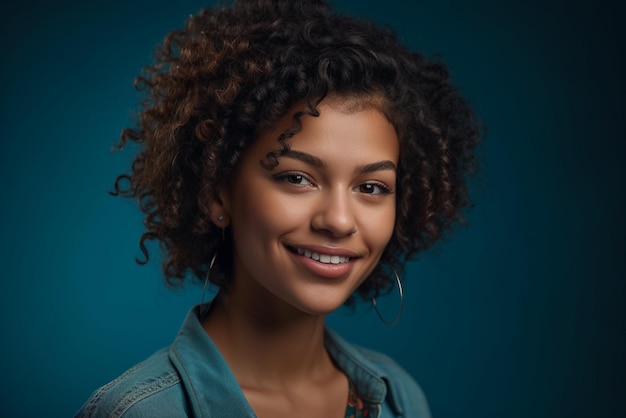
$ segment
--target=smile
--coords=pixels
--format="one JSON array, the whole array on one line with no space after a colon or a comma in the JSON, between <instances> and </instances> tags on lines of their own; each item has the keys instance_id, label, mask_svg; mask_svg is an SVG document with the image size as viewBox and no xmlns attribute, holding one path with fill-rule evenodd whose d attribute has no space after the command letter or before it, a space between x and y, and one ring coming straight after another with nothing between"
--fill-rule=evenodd
<instances>
[{"instance_id":1,"label":"smile","mask_svg":"<svg viewBox=\"0 0 626 418\"><path fill-rule=\"evenodd\" d=\"M326 264L339 264L348 263L350 259L349 257L343 256L334 255L322 254L306 249L296 248L296 252L300 255Z\"/></svg>"}]
</instances>

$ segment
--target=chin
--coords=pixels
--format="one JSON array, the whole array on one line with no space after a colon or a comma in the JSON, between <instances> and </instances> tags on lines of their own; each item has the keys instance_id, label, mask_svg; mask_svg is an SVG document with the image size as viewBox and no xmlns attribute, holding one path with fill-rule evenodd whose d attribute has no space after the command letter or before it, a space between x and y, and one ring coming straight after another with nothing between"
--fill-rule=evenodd
<instances>
[{"instance_id":1,"label":"chin","mask_svg":"<svg viewBox=\"0 0 626 418\"><path fill-rule=\"evenodd\" d=\"M342 299L338 298L334 298L331 300L327 299L316 301L311 301L305 302L305 301L295 306L300 310L308 314L317 316L329 314L337 310L342 307L347 299L347 297Z\"/></svg>"}]
</instances>

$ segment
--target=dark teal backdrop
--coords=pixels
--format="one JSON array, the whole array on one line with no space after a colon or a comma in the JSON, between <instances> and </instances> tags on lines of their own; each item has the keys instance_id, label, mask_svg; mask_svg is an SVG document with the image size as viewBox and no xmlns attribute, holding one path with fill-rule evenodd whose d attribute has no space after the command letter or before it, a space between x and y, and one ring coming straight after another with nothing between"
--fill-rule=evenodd
<instances>
[{"instance_id":1,"label":"dark teal backdrop","mask_svg":"<svg viewBox=\"0 0 626 418\"><path fill-rule=\"evenodd\" d=\"M470 214L470 225L432 253L411 264L406 279L406 307L399 326L385 328L365 305L353 315L338 313L330 322L350 340L387 352L407 368L424 387L435 417L626 417L626 355L624 183L625 139L623 8L602 0L525 2L439 0L335 1L337 8L393 25L406 43L429 54L439 53L448 61L454 77L488 125L488 137L482 149L482 174L474 189L476 207ZM131 155L109 153L121 129L129 124L137 98L131 82L164 34L204 5L201 1L117 0L95 3L75 0L11 1L0 6L2 138L0 144L2 190L0 212L1 297L1 364L0 417L70 416L95 388L171 341L189 306L200 299L200 288L190 287L170 293L161 282L158 262L142 268L133 263L142 222L135 204L106 195L115 176L127 167ZM394 310L395 296L390 294L388 309Z\"/></svg>"}]
</instances>

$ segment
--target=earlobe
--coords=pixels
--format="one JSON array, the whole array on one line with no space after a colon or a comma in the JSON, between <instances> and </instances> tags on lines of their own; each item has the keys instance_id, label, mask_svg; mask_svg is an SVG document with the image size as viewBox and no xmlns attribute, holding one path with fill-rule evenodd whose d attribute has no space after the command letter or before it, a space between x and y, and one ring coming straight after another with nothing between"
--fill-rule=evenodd
<instances>
[{"instance_id":1,"label":"earlobe","mask_svg":"<svg viewBox=\"0 0 626 418\"><path fill-rule=\"evenodd\" d=\"M217 227L221 228L225 228L229 225L230 221L229 210L230 210L229 199L228 193L224 192L220 192L216 198L211 205L211 212L210 216L211 220Z\"/></svg>"},{"instance_id":2,"label":"earlobe","mask_svg":"<svg viewBox=\"0 0 626 418\"><path fill-rule=\"evenodd\" d=\"M211 210L211 215L210 217L212 222L219 228L225 229L230 223L230 218L228 214L221 208L214 204Z\"/></svg>"}]
</instances>

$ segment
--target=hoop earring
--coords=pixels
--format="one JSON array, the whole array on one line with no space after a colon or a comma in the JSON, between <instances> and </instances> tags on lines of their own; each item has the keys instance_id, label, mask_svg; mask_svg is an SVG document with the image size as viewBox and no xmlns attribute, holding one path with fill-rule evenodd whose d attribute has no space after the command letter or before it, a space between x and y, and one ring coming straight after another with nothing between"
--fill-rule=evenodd
<instances>
[{"instance_id":1,"label":"hoop earring","mask_svg":"<svg viewBox=\"0 0 626 418\"><path fill-rule=\"evenodd\" d=\"M206 313L206 311L208 307L209 303L205 304L204 302L205 292L209 282L210 274L215 262L218 253L216 251L210 262L208 271L207 272L204 283L201 297L200 312L200 318L202 318Z\"/></svg>"},{"instance_id":2,"label":"hoop earring","mask_svg":"<svg viewBox=\"0 0 626 418\"><path fill-rule=\"evenodd\" d=\"M398 313L393 321L386 321L383 317L378 309L375 296L372 299L372 303L377 314L379 318L384 324L388 326L392 326L398 323L402 314L403 308L403 290L402 283L397 272L394 267L390 263L386 263L392 271L395 277L397 284L399 294L400 298L400 304Z\"/></svg>"}]
</instances>

